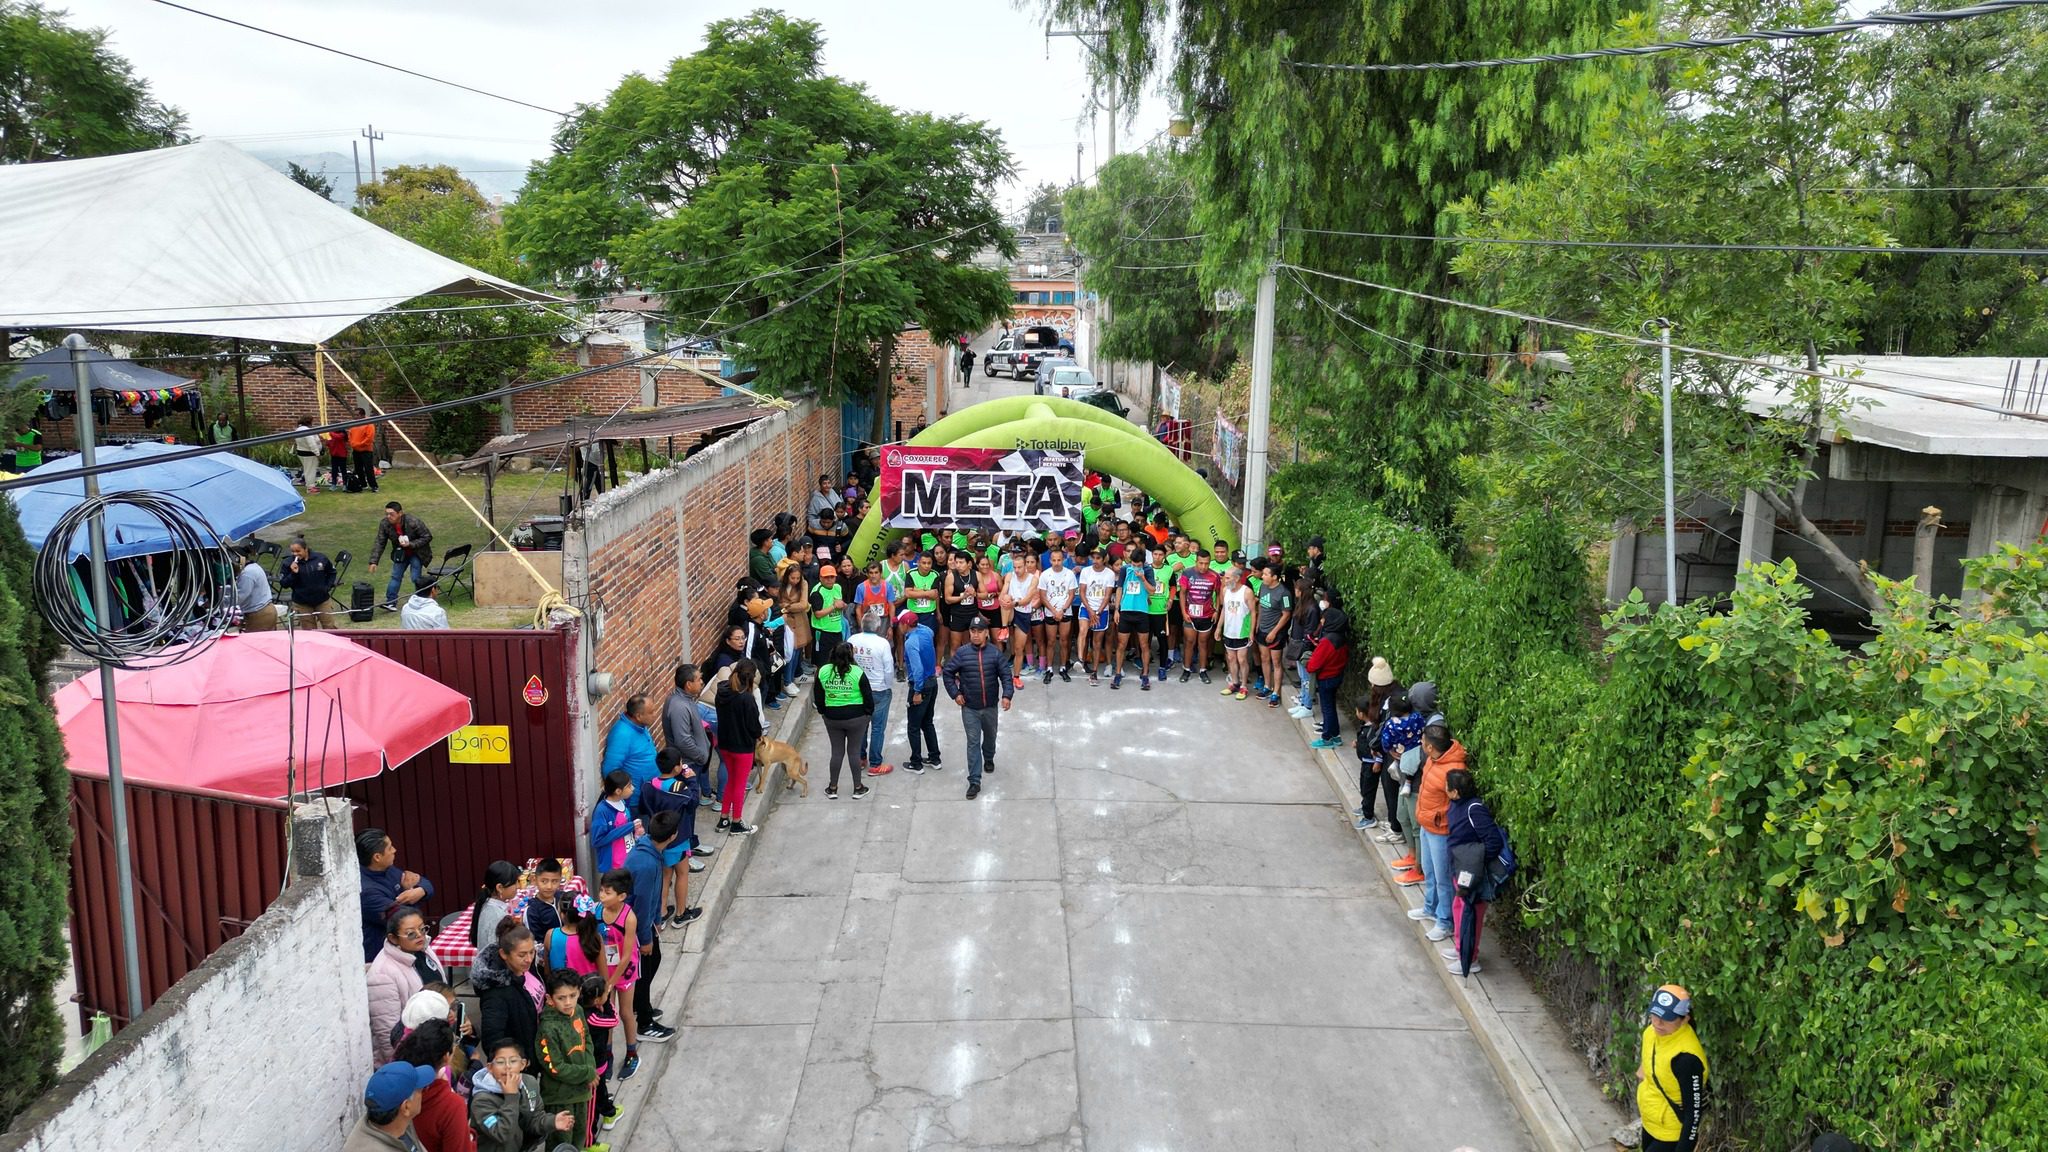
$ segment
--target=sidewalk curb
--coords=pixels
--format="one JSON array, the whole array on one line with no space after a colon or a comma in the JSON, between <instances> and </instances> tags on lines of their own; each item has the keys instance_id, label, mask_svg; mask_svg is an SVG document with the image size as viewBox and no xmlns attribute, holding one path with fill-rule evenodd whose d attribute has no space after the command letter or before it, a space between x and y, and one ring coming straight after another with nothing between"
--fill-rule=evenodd
<instances>
[{"instance_id":1,"label":"sidewalk curb","mask_svg":"<svg viewBox=\"0 0 2048 1152\"><path fill-rule=\"evenodd\" d=\"M1609 1142L1581 1143L1564 1112L1517 1041L1514 1032L1489 1001L1469 994L1465 980L1450 973L1437 957L1437 946L1425 938L1426 927L1417 921L1410 930L1445 989L1448 998L1455 1003L1540 1148L1548 1152L1606 1152L1613 1146ZM1409 891L1397 884L1388 853L1364 831L1353 830L1381 881L1404 910L1420 906L1421 900L1409 898ZM1346 818L1352 813L1351 781L1334 750L1306 748L1324 775ZM1306 724L1297 722L1295 728L1307 746Z\"/></svg>"},{"instance_id":2,"label":"sidewalk curb","mask_svg":"<svg viewBox=\"0 0 2048 1152\"><path fill-rule=\"evenodd\" d=\"M709 869L692 877L691 895L705 911L697 921L680 929L664 927L658 931L665 956L651 1000L680 1034L682 1010L708 947L730 906L759 839L758 835L726 838L712 857ZM680 1048L680 1040L643 1047L641 1068L631 1080L614 1082L613 1097L624 1116L614 1130L597 1135L617 1150L629 1148L654 1085L661 1079L675 1051ZM769 736L796 745L811 716L811 694L807 688L785 702ZM780 766L769 769L761 792L749 796L746 814L759 825L776 809L785 792ZM715 825L716 815L699 812L700 830ZM615 1058L623 1060L623 1049L615 1044Z\"/></svg>"}]
</instances>

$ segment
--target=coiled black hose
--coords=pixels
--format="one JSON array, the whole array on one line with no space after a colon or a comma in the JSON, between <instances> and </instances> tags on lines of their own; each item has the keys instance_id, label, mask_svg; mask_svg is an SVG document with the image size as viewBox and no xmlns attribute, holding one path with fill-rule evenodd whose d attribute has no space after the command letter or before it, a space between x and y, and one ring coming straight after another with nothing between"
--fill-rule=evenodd
<instances>
[{"instance_id":1,"label":"coiled black hose","mask_svg":"<svg viewBox=\"0 0 2048 1152\"><path fill-rule=\"evenodd\" d=\"M32 592L36 604L62 641L85 657L129 669L166 667L198 655L232 622L236 609L233 587L235 565L226 543L196 508L180 497L150 492L121 492L84 500L60 517L38 552L32 574ZM125 561L108 562L109 595L120 627L105 629L95 611L89 569L72 561L74 541L83 541L91 514L118 506L135 508L158 520L170 538L170 549L142 558L140 571Z\"/></svg>"}]
</instances>

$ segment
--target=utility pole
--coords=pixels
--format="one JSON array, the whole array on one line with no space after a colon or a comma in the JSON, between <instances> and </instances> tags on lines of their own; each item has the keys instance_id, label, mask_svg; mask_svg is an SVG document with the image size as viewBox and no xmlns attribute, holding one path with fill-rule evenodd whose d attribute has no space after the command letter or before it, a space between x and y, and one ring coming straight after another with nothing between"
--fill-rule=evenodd
<instances>
[{"instance_id":1,"label":"utility pole","mask_svg":"<svg viewBox=\"0 0 2048 1152\"><path fill-rule=\"evenodd\" d=\"M1264 533L1271 391L1275 337L1277 282L1277 239L1269 250L1268 259L1257 286L1244 493L1243 548L1247 556L1259 555L1265 546Z\"/></svg>"},{"instance_id":2,"label":"utility pole","mask_svg":"<svg viewBox=\"0 0 2048 1152\"><path fill-rule=\"evenodd\" d=\"M1677 582L1675 540L1677 529L1675 502L1673 446L1673 386L1671 364L1671 327L1668 319L1660 318L1656 322L1660 332L1662 435L1663 462L1664 562L1666 580L1665 597L1667 602L1676 603Z\"/></svg>"},{"instance_id":3,"label":"utility pole","mask_svg":"<svg viewBox=\"0 0 2048 1152\"><path fill-rule=\"evenodd\" d=\"M376 182L379 178L375 149L375 144L384 138L384 133L375 130L373 126L367 126L360 135L369 141L368 147L372 182Z\"/></svg>"},{"instance_id":4,"label":"utility pole","mask_svg":"<svg viewBox=\"0 0 2048 1152\"><path fill-rule=\"evenodd\" d=\"M363 183L360 145L355 139L351 143L354 166L355 184L351 200L359 198L359 190Z\"/></svg>"}]
</instances>

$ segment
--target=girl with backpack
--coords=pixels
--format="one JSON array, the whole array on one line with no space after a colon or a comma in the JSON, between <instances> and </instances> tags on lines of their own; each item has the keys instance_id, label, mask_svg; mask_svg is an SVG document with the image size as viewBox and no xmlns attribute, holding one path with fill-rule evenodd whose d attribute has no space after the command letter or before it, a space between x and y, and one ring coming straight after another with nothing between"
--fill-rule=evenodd
<instances>
[{"instance_id":1,"label":"girl with backpack","mask_svg":"<svg viewBox=\"0 0 2048 1152\"><path fill-rule=\"evenodd\" d=\"M1506 836L1478 795L1471 772L1460 768L1446 773L1445 788L1450 804L1448 827L1453 893L1451 946L1440 949L1450 971L1463 977L1482 970L1475 958L1487 906L1493 899L1501 861L1508 856Z\"/></svg>"}]
</instances>

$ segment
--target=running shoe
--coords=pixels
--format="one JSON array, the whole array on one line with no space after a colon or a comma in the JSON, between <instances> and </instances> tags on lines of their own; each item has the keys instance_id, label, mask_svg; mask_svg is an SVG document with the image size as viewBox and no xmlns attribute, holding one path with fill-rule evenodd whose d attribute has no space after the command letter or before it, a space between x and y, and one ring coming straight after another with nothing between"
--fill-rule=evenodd
<instances>
[{"instance_id":1,"label":"running shoe","mask_svg":"<svg viewBox=\"0 0 2048 1152\"><path fill-rule=\"evenodd\" d=\"M1020 674L1013 674L1013 689L1021 689L1023 686L1023 676Z\"/></svg>"},{"instance_id":2,"label":"running shoe","mask_svg":"<svg viewBox=\"0 0 2048 1152\"><path fill-rule=\"evenodd\" d=\"M673 926L682 927L700 918L703 914L702 906L694 906L684 910L681 914L673 918L671 922Z\"/></svg>"},{"instance_id":3,"label":"running shoe","mask_svg":"<svg viewBox=\"0 0 2048 1152\"><path fill-rule=\"evenodd\" d=\"M1289 709L1289 715L1294 718L1298 719L1302 719L1306 718L1312 714L1312 710L1298 706Z\"/></svg>"},{"instance_id":4,"label":"running shoe","mask_svg":"<svg viewBox=\"0 0 2048 1152\"><path fill-rule=\"evenodd\" d=\"M701 857L711 856L715 853L716 849L711 846L700 844L693 848L692 853L694 856ZM725 822L721 819L721 826Z\"/></svg>"},{"instance_id":5,"label":"running shoe","mask_svg":"<svg viewBox=\"0 0 2048 1152\"><path fill-rule=\"evenodd\" d=\"M1220 695L1228 697L1234 695L1237 690L1237 686L1234 682L1230 682L1221 690Z\"/></svg>"},{"instance_id":6,"label":"running shoe","mask_svg":"<svg viewBox=\"0 0 2048 1152\"><path fill-rule=\"evenodd\" d=\"M1397 871L1413 869L1419 865L1415 855L1411 854L1392 861L1389 866Z\"/></svg>"},{"instance_id":7,"label":"running shoe","mask_svg":"<svg viewBox=\"0 0 2048 1152\"><path fill-rule=\"evenodd\" d=\"M1339 739L1319 739L1311 743L1311 747L1318 749L1335 749L1341 747L1342 743Z\"/></svg>"},{"instance_id":8,"label":"running shoe","mask_svg":"<svg viewBox=\"0 0 2048 1152\"><path fill-rule=\"evenodd\" d=\"M614 1102L612 1108L600 1117L600 1130L607 1131L613 1129L622 1117L623 1111L622 1106Z\"/></svg>"},{"instance_id":9,"label":"running shoe","mask_svg":"<svg viewBox=\"0 0 2048 1152\"><path fill-rule=\"evenodd\" d=\"M1179 678L1179 682L1186 683L1192 678L1193 673L1191 669L1183 667Z\"/></svg>"},{"instance_id":10,"label":"running shoe","mask_svg":"<svg viewBox=\"0 0 2048 1152\"><path fill-rule=\"evenodd\" d=\"M1411 869L1396 875L1396 881L1399 886L1410 887L1422 884L1425 878L1419 870Z\"/></svg>"},{"instance_id":11,"label":"running shoe","mask_svg":"<svg viewBox=\"0 0 2048 1152\"><path fill-rule=\"evenodd\" d=\"M1248 695L1244 688L1240 686L1238 690L1234 694L1236 699L1240 700L1244 700L1248 698Z\"/></svg>"},{"instance_id":12,"label":"running shoe","mask_svg":"<svg viewBox=\"0 0 2048 1152\"><path fill-rule=\"evenodd\" d=\"M631 1078L636 1074L640 1066L640 1059L637 1052L629 1052L620 1069L618 1080L622 1082ZM643 1040L647 1035L644 1030L641 1034Z\"/></svg>"},{"instance_id":13,"label":"running shoe","mask_svg":"<svg viewBox=\"0 0 2048 1152\"><path fill-rule=\"evenodd\" d=\"M895 770L894 766L890 765L886 763L882 763L867 769L865 774L871 777L889 774Z\"/></svg>"},{"instance_id":14,"label":"running shoe","mask_svg":"<svg viewBox=\"0 0 2048 1152\"><path fill-rule=\"evenodd\" d=\"M1407 910L1407 917L1411 920L1419 922L1424 921L1434 921L1434 915L1423 908L1419 907Z\"/></svg>"},{"instance_id":15,"label":"running shoe","mask_svg":"<svg viewBox=\"0 0 2048 1152\"><path fill-rule=\"evenodd\" d=\"M857 799L864 798L868 795L871 790L865 784L855 786L851 793L851 798Z\"/></svg>"},{"instance_id":16,"label":"running shoe","mask_svg":"<svg viewBox=\"0 0 2048 1152\"><path fill-rule=\"evenodd\" d=\"M1212 683L1210 674L1206 668L1199 672L1199 678L1202 683L1206 685Z\"/></svg>"},{"instance_id":17,"label":"running shoe","mask_svg":"<svg viewBox=\"0 0 2048 1152\"><path fill-rule=\"evenodd\" d=\"M1355 829L1364 830L1377 826L1378 822L1377 818L1372 816L1363 816L1358 819L1354 825Z\"/></svg>"},{"instance_id":18,"label":"running shoe","mask_svg":"<svg viewBox=\"0 0 2048 1152\"><path fill-rule=\"evenodd\" d=\"M1071 677L1067 666L1063 665L1059 670L1058 674L1063 683L1071 683Z\"/></svg>"},{"instance_id":19,"label":"running shoe","mask_svg":"<svg viewBox=\"0 0 2048 1152\"><path fill-rule=\"evenodd\" d=\"M905 771L912 774L922 774L925 770L925 766L921 761L911 760L903 766Z\"/></svg>"},{"instance_id":20,"label":"running shoe","mask_svg":"<svg viewBox=\"0 0 2048 1152\"><path fill-rule=\"evenodd\" d=\"M943 765L940 759L936 756L926 762L926 768L932 772L942 771Z\"/></svg>"},{"instance_id":21,"label":"running shoe","mask_svg":"<svg viewBox=\"0 0 2048 1152\"><path fill-rule=\"evenodd\" d=\"M688 865L688 871L692 874L697 874L708 870L708 865L702 860L692 858Z\"/></svg>"},{"instance_id":22,"label":"running shoe","mask_svg":"<svg viewBox=\"0 0 2048 1152\"><path fill-rule=\"evenodd\" d=\"M1119 690L1123 677L1121 670L1119 670L1113 674L1109 687L1113 690Z\"/></svg>"},{"instance_id":23,"label":"running shoe","mask_svg":"<svg viewBox=\"0 0 2048 1152\"><path fill-rule=\"evenodd\" d=\"M1043 674L1042 683L1048 685L1051 683L1054 673L1049 667Z\"/></svg>"},{"instance_id":24,"label":"running shoe","mask_svg":"<svg viewBox=\"0 0 2048 1152\"><path fill-rule=\"evenodd\" d=\"M1099 679L1097 673L1091 668L1088 678L1088 685L1095 686L1099 684Z\"/></svg>"},{"instance_id":25,"label":"running shoe","mask_svg":"<svg viewBox=\"0 0 2048 1152\"><path fill-rule=\"evenodd\" d=\"M737 821L733 821L729 829L729 833L736 836L743 835L753 835L758 829L754 826L749 826Z\"/></svg>"},{"instance_id":26,"label":"running shoe","mask_svg":"<svg viewBox=\"0 0 2048 1152\"><path fill-rule=\"evenodd\" d=\"M1280 700L1277 694L1275 695L1270 695L1267 699L1269 709L1277 709L1280 705Z\"/></svg>"},{"instance_id":27,"label":"running shoe","mask_svg":"<svg viewBox=\"0 0 2048 1152\"><path fill-rule=\"evenodd\" d=\"M1447 970L1454 974L1465 975L1473 975L1480 974L1483 970L1482 965L1476 962L1462 972L1460 962L1454 959L1447 962Z\"/></svg>"},{"instance_id":28,"label":"running shoe","mask_svg":"<svg viewBox=\"0 0 2048 1152\"><path fill-rule=\"evenodd\" d=\"M770 710L778 710L784 706L784 698L777 697L768 701L767 706Z\"/></svg>"},{"instance_id":29,"label":"running shoe","mask_svg":"<svg viewBox=\"0 0 2048 1152\"><path fill-rule=\"evenodd\" d=\"M1150 691L1152 687L1151 681L1146 679L1141 678L1140 683L1141 691Z\"/></svg>"},{"instance_id":30,"label":"running shoe","mask_svg":"<svg viewBox=\"0 0 2048 1152\"><path fill-rule=\"evenodd\" d=\"M1452 934L1450 930L1439 924L1431 927L1426 933L1426 939L1432 942L1438 942L1449 938Z\"/></svg>"},{"instance_id":31,"label":"running shoe","mask_svg":"<svg viewBox=\"0 0 2048 1152\"><path fill-rule=\"evenodd\" d=\"M980 791L980 787L978 783L970 783L965 794L965 798L971 800L978 798Z\"/></svg>"},{"instance_id":32,"label":"running shoe","mask_svg":"<svg viewBox=\"0 0 2048 1152\"><path fill-rule=\"evenodd\" d=\"M839 794L836 785L828 785L825 791L824 795L826 799L837 799Z\"/></svg>"},{"instance_id":33,"label":"running shoe","mask_svg":"<svg viewBox=\"0 0 2048 1152\"><path fill-rule=\"evenodd\" d=\"M1255 679L1253 689L1254 693L1262 697L1266 695L1267 690L1262 677Z\"/></svg>"},{"instance_id":34,"label":"running shoe","mask_svg":"<svg viewBox=\"0 0 2048 1152\"><path fill-rule=\"evenodd\" d=\"M1461 958L1457 947L1446 947L1439 950L1439 955L1445 959L1450 960L1457 960Z\"/></svg>"},{"instance_id":35,"label":"running shoe","mask_svg":"<svg viewBox=\"0 0 2048 1152\"><path fill-rule=\"evenodd\" d=\"M677 1030L657 1022L642 1026L638 1031L641 1041L658 1042L667 1042L675 1036Z\"/></svg>"}]
</instances>

